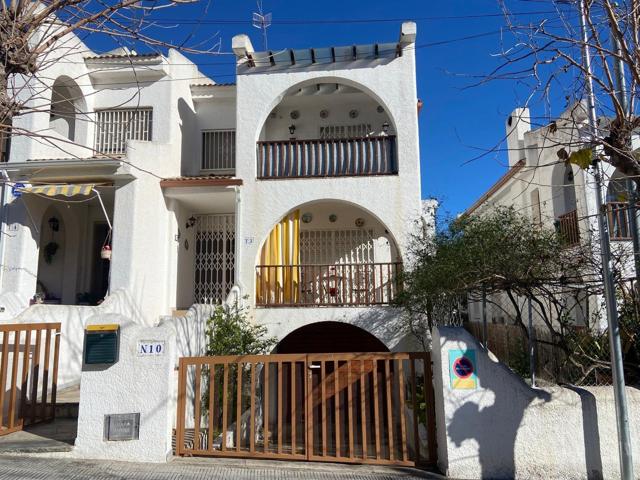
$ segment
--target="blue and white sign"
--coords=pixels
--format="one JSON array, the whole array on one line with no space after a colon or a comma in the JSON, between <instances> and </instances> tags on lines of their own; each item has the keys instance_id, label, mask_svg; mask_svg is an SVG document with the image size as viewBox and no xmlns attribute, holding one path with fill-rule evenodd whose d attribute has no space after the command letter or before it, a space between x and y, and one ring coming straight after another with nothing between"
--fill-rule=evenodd
<instances>
[{"instance_id":1,"label":"blue and white sign","mask_svg":"<svg viewBox=\"0 0 640 480\"><path fill-rule=\"evenodd\" d=\"M15 183L13 186L11 191L13 196L16 198L20 198L21 197L23 193L20 189L25 188L25 184L21 183Z\"/></svg>"},{"instance_id":2,"label":"blue and white sign","mask_svg":"<svg viewBox=\"0 0 640 480\"><path fill-rule=\"evenodd\" d=\"M138 341L137 346L137 356L159 356L164 355L165 351L165 341L155 341L151 340L149 341Z\"/></svg>"}]
</instances>

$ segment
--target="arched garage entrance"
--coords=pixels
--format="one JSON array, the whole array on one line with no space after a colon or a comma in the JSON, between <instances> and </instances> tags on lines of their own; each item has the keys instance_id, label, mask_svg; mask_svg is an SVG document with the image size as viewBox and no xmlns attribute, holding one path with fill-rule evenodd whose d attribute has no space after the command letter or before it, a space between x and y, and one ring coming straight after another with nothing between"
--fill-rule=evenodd
<instances>
[{"instance_id":1,"label":"arched garage entrance","mask_svg":"<svg viewBox=\"0 0 640 480\"><path fill-rule=\"evenodd\" d=\"M389 352L388 348L372 334L356 326L341 322L328 321L310 324L297 329L290 333L278 343L274 353L282 354L315 353Z\"/></svg>"}]
</instances>

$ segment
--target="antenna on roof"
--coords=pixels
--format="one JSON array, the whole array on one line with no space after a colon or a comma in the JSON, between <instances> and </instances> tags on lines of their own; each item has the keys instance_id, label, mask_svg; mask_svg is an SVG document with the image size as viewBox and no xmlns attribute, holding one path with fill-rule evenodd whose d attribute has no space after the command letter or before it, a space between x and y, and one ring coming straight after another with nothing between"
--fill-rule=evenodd
<instances>
[{"instance_id":1,"label":"antenna on roof","mask_svg":"<svg viewBox=\"0 0 640 480\"><path fill-rule=\"evenodd\" d=\"M263 36L263 47L265 51L268 49L267 33L267 29L272 23L272 13L266 13L268 14L263 13L263 9L262 0L256 0L258 12L254 12L252 18L254 27L262 30Z\"/></svg>"}]
</instances>

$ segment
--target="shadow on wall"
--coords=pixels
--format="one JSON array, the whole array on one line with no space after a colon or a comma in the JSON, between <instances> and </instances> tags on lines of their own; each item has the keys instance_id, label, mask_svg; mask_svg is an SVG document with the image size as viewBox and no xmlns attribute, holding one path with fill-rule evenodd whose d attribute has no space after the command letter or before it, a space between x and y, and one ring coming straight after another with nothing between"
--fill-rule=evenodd
<instances>
[{"instance_id":1,"label":"shadow on wall","mask_svg":"<svg viewBox=\"0 0 640 480\"><path fill-rule=\"evenodd\" d=\"M486 375L482 377L481 385L483 389L493 392L495 400L491 406L482 408L476 403L472 401L467 402L457 409L448 429L449 438L459 447L467 440L475 440L478 445L478 452L479 462L482 467L482 478L496 478L511 479L516 477L515 460L515 450L516 438L526 409L536 400L550 401L550 394L542 391L536 392L522 382L522 387L514 396L506 396L496 392L504 391L502 385L493 384L499 381L499 377ZM487 425L494 425L496 428L487 428ZM500 465L499 469L495 469L495 465Z\"/></svg>"},{"instance_id":2,"label":"shadow on wall","mask_svg":"<svg viewBox=\"0 0 640 480\"><path fill-rule=\"evenodd\" d=\"M601 449L600 434L598 424L598 415L596 398L592 393L582 388L571 386L565 386L569 389L575 392L579 395L582 408L582 422L584 441L584 450L586 469L589 480L603 480L603 466L601 454Z\"/></svg>"}]
</instances>

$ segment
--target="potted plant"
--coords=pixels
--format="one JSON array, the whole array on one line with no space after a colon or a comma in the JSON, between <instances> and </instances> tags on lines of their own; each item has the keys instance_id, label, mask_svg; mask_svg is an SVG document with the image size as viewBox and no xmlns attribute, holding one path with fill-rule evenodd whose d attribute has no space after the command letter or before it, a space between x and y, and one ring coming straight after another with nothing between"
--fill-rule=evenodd
<instances>
[{"instance_id":1,"label":"potted plant","mask_svg":"<svg viewBox=\"0 0 640 480\"><path fill-rule=\"evenodd\" d=\"M52 241L51 241L44 247L44 251L43 253L45 262L48 264L51 264L54 257L59 248L59 246L56 242Z\"/></svg>"},{"instance_id":2,"label":"potted plant","mask_svg":"<svg viewBox=\"0 0 640 480\"><path fill-rule=\"evenodd\" d=\"M112 252L111 247L110 245L106 245L102 247L101 252L101 258L105 260L111 260Z\"/></svg>"}]
</instances>

